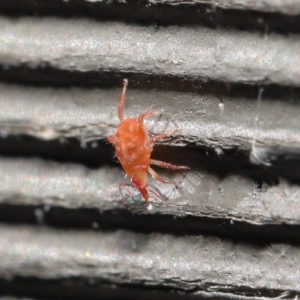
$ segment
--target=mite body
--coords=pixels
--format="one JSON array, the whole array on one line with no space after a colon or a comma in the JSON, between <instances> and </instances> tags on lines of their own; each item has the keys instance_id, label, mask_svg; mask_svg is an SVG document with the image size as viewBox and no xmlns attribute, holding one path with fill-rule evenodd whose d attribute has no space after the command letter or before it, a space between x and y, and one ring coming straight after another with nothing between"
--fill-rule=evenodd
<instances>
[{"instance_id":1,"label":"mite body","mask_svg":"<svg viewBox=\"0 0 300 300\"><path fill-rule=\"evenodd\" d=\"M147 171L158 181L165 183L174 183L171 181L167 181L160 177L150 166L150 164L175 170L178 169L190 169L185 166L178 166L163 162L151 159L151 155L155 141L165 138L177 131L154 136L150 136L144 124L144 119L148 117L162 113L161 111L146 112L140 115L138 119L131 118L125 119L124 118L123 112L125 100L125 95L128 82L125 78L123 82L123 90L120 99L118 109L118 114L120 121L120 123L114 135L108 137L108 141L115 146L116 155L124 170L131 180L133 184L121 184L120 189L121 195L122 193L121 187L128 185L138 188L145 200L149 201L149 191L159 197L155 192L148 190L148 184Z\"/></svg>"}]
</instances>

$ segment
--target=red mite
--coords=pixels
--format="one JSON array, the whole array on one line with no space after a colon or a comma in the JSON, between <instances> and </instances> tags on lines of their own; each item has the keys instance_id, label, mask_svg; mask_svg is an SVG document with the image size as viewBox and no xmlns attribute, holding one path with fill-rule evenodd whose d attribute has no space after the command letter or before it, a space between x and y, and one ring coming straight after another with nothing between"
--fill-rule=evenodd
<instances>
[{"instance_id":1,"label":"red mite","mask_svg":"<svg viewBox=\"0 0 300 300\"><path fill-rule=\"evenodd\" d=\"M108 137L108 141L115 146L116 155L124 170L131 180L133 184L120 184L120 191L122 195L121 187L126 186L133 186L138 189L147 202L149 199L149 191L159 197L159 195L148 189L148 184L147 171L158 181L165 183L173 183L175 182L165 180L158 175L149 165L155 165L173 170L186 169L190 169L185 166L179 166L152 159L150 157L153 150L154 143L159 140L163 139L174 134L177 130L172 132L154 136L150 136L144 124L144 119L162 113L162 111L143 112L138 119L132 118L124 119L123 111L124 107L126 90L128 83L128 79L123 79L123 88L118 107L118 114L120 122L115 134Z\"/></svg>"}]
</instances>

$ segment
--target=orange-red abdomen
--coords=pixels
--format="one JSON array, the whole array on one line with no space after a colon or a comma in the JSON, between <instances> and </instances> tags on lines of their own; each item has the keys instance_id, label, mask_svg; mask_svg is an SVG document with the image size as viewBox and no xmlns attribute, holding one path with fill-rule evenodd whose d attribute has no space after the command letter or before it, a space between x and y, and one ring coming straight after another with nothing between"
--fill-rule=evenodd
<instances>
[{"instance_id":1,"label":"orange-red abdomen","mask_svg":"<svg viewBox=\"0 0 300 300\"><path fill-rule=\"evenodd\" d=\"M122 165L128 167L135 165L149 165L150 161L150 155L153 149L153 143L150 139L148 133L144 129L142 125L135 119L126 119L118 125L117 131L115 135L115 141L116 153Z\"/></svg>"},{"instance_id":2,"label":"orange-red abdomen","mask_svg":"<svg viewBox=\"0 0 300 300\"><path fill-rule=\"evenodd\" d=\"M117 129L115 136L115 143L116 154L123 168L129 177L134 181L139 181L141 186L147 183L147 172L149 167L150 161L150 156L153 149L153 143L143 125L136 119L129 118L121 122Z\"/></svg>"}]
</instances>

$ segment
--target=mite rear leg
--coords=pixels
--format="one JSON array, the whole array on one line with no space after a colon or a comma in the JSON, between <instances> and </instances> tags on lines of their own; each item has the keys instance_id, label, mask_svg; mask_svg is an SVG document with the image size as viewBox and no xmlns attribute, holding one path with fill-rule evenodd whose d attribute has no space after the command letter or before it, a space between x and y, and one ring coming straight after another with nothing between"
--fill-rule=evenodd
<instances>
[{"instance_id":1,"label":"mite rear leg","mask_svg":"<svg viewBox=\"0 0 300 300\"><path fill-rule=\"evenodd\" d=\"M123 191L122 192L123 187L128 186L128 187L132 187L138 190L138 189L134 184L124 183L122 184L120 184L119 187L119 191L122 197L123 202L125 202L126 204L127 200L124 196Z\"/></svg>"},{"instance_id":2,"label":"mite rear leg","mask_svg":"<svg viewBox=\"0 0 300 300\"><path fill-rule=\"evenodd\" d=\"M163 197L163 196L156 192L150 189L148 190L149 194L153 194L154 195L158 198L163 202L167 204L168 205L169 205L167 201L168 200Z\"/></svg>"},{"instance_id":3,"label":"mite rear leg","mask_svg":"<svg viewBox=\"0 0 300 300\"><path fill-rule=\"evenodd\" d=\"M166 180L164 179L160 176L150 167L149 166L149 170L148 170L150 174L151 174L154 179L160 182L167 184L173 184L177 190L178 186L179 187L177 183L175 181L171 180ZM151 192L161 199L164 202L168 204L168 202L163 198L159 195L153 191L151 189ZM149 191L150 193L150 190Z\"/></svg>"},{"instance_id":4,"label":"mite rear leg","mask_svg":"<svg viewBox=\"0 0 300 300\"><path fill-rule=\"evenodd\" d=\"M119 185L119 190L122 197L123 202L126 203L127 201L127 200L124 196L122 189L125 186L132 187L138 190L139 190L138 187L133 184L130 184L124 183ZM161 200L166 203L167 203L166 199L164 199L161 195L154 191L150 189L148 190L149 194L153 194L153 195ZM149 199L144 199L147 204L148 200Z\"/></svg>"},{"instance_id":5,"label":"mite rear leg","mask_svg":"<svg viewBox=\"0 0 300 300\"><path fill-rule=\"evenodd\" d=\"M160 182L168 184L172 184L176 185L177 184L173 181L169 181L164 179L160 176L150 167L149 167L148 171L154 179Z\"/></svg>"},{"instance_id":6,"label":"mite rear leg","mask_svg":"<svg viewBox=\"0 0 300 300\"><path fill-rule=\"evenodd\" d=\"M185 166L181 166L175 165L168 163L152 159L150 160L150 164L159 166L165 168L167 168L173 170L186 170L190 169L189 167Z\"/></svg>"}]
</instances>

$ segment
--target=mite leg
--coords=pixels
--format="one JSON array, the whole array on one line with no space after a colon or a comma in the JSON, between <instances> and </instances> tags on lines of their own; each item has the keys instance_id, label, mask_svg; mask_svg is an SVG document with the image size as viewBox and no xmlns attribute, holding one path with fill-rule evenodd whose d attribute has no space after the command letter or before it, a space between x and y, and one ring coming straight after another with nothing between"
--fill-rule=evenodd
<instances>
[{"instance_id":1,"label":"mite leg","mask_svg":"<svg viewBox=\"0 0 300 300\"><path fill-rule=\"evenodd\" d=\"M149 193L153 194L154 195L158 198L163 202L167 204L168 205L169 205L166 199L161 195L154 191L149 189Z\"/></svg>"},{"instance_id":2,"label":"mite leg","mask_svg":"<svg viewBox=\"0 0 300 300\"><path fill-rule=\"evenodd\" d=\"M122 188L125 186L133 187L137 189L139 189L133 184L124 183L119 185L119 190L122 197L123 202L126 202L126 197L125 199L124 195L122 191Z\"/></svg>"},{"instance_id":3,"label":"mite leg","mask_svg":"<svg viewBox=\"0 0 300 300\"><path fill-rule=\"evenodd\" d=\"M140 115L138 120L139 122L139 123L143 124L143 121L144 119L149 117L152 116L160 114L164 111L161 110L159 111L146 112Z\"/></svg>"},{"instance_id":4,"label":"mite leg","mask_svg":"<svg viewBox=\"0 0 300 300\"><path fill-rule=\"evenodd\" d=\"M122 189L125 186L133 187L137 189L138 189L138 187L132 184L131 184L124 183L119 185L119 190L122 197L122 199L125 203L126 201L126 199L123 194ZM154 195L161 200L166 203L167 203L166 199L164 199L161 195L154 191L149 189L148 192ZM145 200L146 204L148 201L146 198Z\"/></svg>"},{"instance_id":5,"label":"mite leg","mask_svg":"<svg viewBox=\"0 0 300 300\"><path fill-rule=\"evenodd\" d=\"M173 170L181 170L179 169L185 170L190 169L189 167L185 166L181 166L175 165L168 163L152 159L150 160L150 164L159 166L165 168L167 168Z\"/></svg>"},{"instance_id":6,"label":"mite leg","mask_svg":"<svg viewBox=\"0 0 300 300\"><path fill-rule=\"evenodd\" d=\"M157 135L153 137L152 136L152 141L155 142L157 141L168 137L171 136L179 130L177 129L171 132L158 135Z\"/></svg>"},{"instance_id":7,"label":"mite leg","mask_svg":"<svg viewBox=\"0 0 300 300\"><path fill-rule=\"evenodd\" d=\"M120 121L123 121L124 120L124 116L123 112L125 100L126 89L128 84L128 80L126 79L125 79L123 81L123 88L119 103L118 108L118 114Z\"/></svg>"},{"instance_id":8,"label":"mite leg","mask_svg":"<svg viewBox=\"0 0 300 300\"><path fill-rule=\"evenodd\" d=\"M176 186L175 182L166 180L164 179L160 176L159 176L150 166L148 170L149 172L155 180L156 180L163 183L170 184L175 184Z\"/></svg>"},{"instance_id":9,"label":"mite leg","mask_svg":"<svg viewBox=\"0 0 300 300\"><path fill-rule=\"evenodd\" d=\"M160 176L150 167L149 166L149 170L148 170L150 174L151 174L154 179L160 182L168 184L173 184L177 187L179 186L173 181L169 181L164 179ZM160 199L165 203L168 204L168 202L160 195L154 191L153 190L149 190L149 194L150 192Z\"/></svg>"}]
</instances>

